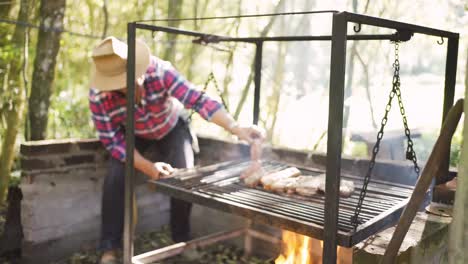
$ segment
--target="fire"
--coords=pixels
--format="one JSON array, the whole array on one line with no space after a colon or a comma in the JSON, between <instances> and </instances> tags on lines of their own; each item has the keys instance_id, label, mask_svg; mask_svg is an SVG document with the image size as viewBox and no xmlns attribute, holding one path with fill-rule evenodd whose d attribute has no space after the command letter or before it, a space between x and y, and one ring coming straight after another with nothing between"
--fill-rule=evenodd
<instances>
[{"instance_id":1,"label":"fire","mask_svg":"<svg viewBox=\"0 0 468 264\"><path fill-rule=\"evenodd\" d=\"M283 245L283 253L275 260L275 264L313 264L312 259L310 255L311 245L311 238L293 232L287 231L283 231L282 235ZM316 249L320 251L320 248Z\"/></svg>"},{"instance_id":2,"label":"fire","mask_svg":"<svg viewBox=\"0 0 468 264\"><path fill-rule=\"evenodd\" d=\"M284 230L282 232L282 253L275 260L275 264L321 264L322 262L323 241L319 240L292 232ZM337 252L338 256L337 259L337 263L342 264L352 264L352 249L340 247L338 247Z\"/></svg>"}]
</instances>

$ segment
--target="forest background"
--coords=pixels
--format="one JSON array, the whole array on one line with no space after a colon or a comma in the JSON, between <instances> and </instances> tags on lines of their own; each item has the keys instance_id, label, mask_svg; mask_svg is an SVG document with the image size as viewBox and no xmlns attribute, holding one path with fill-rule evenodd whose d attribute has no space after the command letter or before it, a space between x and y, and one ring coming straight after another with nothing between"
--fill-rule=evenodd
<instances>
[{"instance_id":1,"label":"forest background","mask_svg":"<svg viewBox=\"0 0 468 264\"><path fill-rule=\"evenodd\" d=\"M110 35L126 40L126 24L131 21L156 19L219 16L318 10L343 10L411 23L460 33L456 94L456 99L464 96L468 81L467 3L462 0L371 1L343 0L320 1L316 0L260 0L256 1L186 0L137 0L119 1L97 0L24 0L18 1L0 0L0 202L8 185L15 182L19 174L18 147L24 141L49 139L92 138L96 136L88 107L89 81L92 49L99 40ZM265 44L263 55L261 106L259 125L267 131L267 143L275 146L311 151L325 152L327 131L330 42L278 42ZM207 93L225 102L229 112L242 123L251 123L253 108L253 63L255 51L253 45L230 43L204 45L194 44L190 38L166 34L138 31L137 36L147 42L155 55L169 61L195 85L200 89L207 87ZM355 157L368 157L367 145L350 139L357 135L377 134L391 87L393 73L394 45L388 41L349 41L347 47L347 54L344 120L344 143L343 154ZM400 44L401 89L410 128L421 132L421 137L415 139L415 148L420 162L426 160L440 129L445 71L446 41L440 46L436 37L417 35L408 42ZM331 14L326 14L215 20L159 22L155 24L231 36L268 36L331 35ZM194 115L193 126L198 134L230 140L234 140L222 130ZM395 102L385 131L404 131L401 117ZM457 166L462 140L461 125L453 141L451 163ZM394 33L389 30L363 26L361 33ZM206 82L212 72L216 82ZM347 30L353 34L351 23Z\"/></svg>"}]
</instances>

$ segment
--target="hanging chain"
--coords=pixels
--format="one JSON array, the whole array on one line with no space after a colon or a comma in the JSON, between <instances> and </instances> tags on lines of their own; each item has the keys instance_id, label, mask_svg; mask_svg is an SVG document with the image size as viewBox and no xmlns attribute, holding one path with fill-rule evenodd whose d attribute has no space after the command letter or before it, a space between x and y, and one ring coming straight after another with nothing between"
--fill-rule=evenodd
<instances>
[{"instance_id":1,"label":"hanging chain","mask_svg":"<svg viewBox=\"0 0 468 264\"><path fill-rule=\"evenodd\" d=\"M394 41L395 47L395 60L393 64L394 72L392 83L392 87L387 104L385 108L385 113L381 123L380 129L377 135L377 140L373 148L371 159L369 163L369 167L365 176L362 188L359 197L358 203L355 209L355 213L351 218L351 222L355 230L362 221L358 218L361 211L363 202L366 195L367 187L369 183L372 172L375 165L375 160L380 147L380 144L384 134L384 129L388 119L388 113L390 112L392 105L392 101L396 94L397 97L401 115L402 115L405 132L408 142L406 153L406 159L414 161L414 169L419 178L420 169L417 163L416 153L413 148L413 140L412 142L410 131L408 127L406 115L401 96L399 69L400 71L399 54L399 43Z\"/></svg>"},{"instance_id":2,"label":"hanging chain","mask_svg":"<svg viewBox=\"0 0 468 264\"><path fill-rule=\"evenodd\" d=\"M204 86L199 96L194 104L195 105L198 103L206 92L209 84L211 82L213 82L215 88L221 99L223 105L227 112L229 112L228 109L227 105L222 95L222 92L219 87L216 79L213 72L210 72L207 79L204 84ZM192 115L193 115L195 111L193 110L192 110L188 118L191 122Z\"/></svg>"}]
</instances>

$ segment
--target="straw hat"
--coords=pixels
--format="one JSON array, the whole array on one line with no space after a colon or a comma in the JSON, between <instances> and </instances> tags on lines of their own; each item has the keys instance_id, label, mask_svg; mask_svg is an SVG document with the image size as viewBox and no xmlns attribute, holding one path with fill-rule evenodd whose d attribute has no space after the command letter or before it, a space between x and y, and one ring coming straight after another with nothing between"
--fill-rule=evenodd
<instances>
[{"instance_id":1,"label":"straw hat","mask_svg":"<svg viewBox=\"0 0 468 264\"><path fill-rule=\"evenodd\" d=\"M100 91L109 91L121 89L127 86L126 80L127 64L127 44L114 37L108 37L100 42L93 50L92 54L93 62L91 85L94 88ZM145 73L150 62L150 51L147 45L143 41L136 40L135 53L135 80Z\"/></svg>"}]
</instances>

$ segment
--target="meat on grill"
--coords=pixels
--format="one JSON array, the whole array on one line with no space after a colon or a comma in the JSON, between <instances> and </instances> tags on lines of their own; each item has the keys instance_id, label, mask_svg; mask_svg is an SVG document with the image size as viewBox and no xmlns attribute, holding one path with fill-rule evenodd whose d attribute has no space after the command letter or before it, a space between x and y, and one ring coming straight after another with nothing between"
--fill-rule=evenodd
<instances>
[{"instance_id":1,"label":"meat on grill","mask_svg":"<svg viewBox=\"0 0 468 264\"><path fill-rule=\"evenodd\" d=\"M319 189L320 181L321 177L311 176L299 176L295 184L289 187L290 188L290 192L295 192L300 195L307 196L312 196L318 193Z\"/></svg>"},{"instance_id":2,"label":"meat on grill","mask_svg":"<svg viewBox=\"0 0 468 264\"><path fill-rule=\"evenodd\" d=\"M240 178L243 179L245 184L250 187L256 187L258 184L261 178L265 173L263 169L261 164L262 148L262 139L254 139L250 146L250 150L251 162L248 168L241 174Z\"/></svg>"},{"instance_id":3,"label":"meat on grill","mask_svg":"<svg viewBox=\"0 0 468 264\"><path fill-rule=\"evenodd\" d=\"M241 174L240 178L243 179L245 184L250 187L256 187L259 183L261 178L265 173L262 167L262 165L260 161L251 161L251 162L248 168Z\"/></svg>"},{"instance_id":4,"label":"meat on grill","mask_svg":"<svg viewBox=\"0 0 468 264\"><path fill-rule=\"evenodd\" d=\"M314 195L318 193L325 193L325 182L326 178L325 173L317 176L300 176L294 184L294 185L289 187L290 189L294 188L294 191L299 194L305 196L310 196ZM354 190L354 182L346 180L341 180L339 190L340 196L345 197L351 196Z\"/></svg>"},{"instance_id":5,"label":"meat on grill","mask_svg":"<svg viewBox=\"0 0 468 264\"><path fill-rule=\"evenodd\" d=\"M290 194L294 193L294 189L290 187L295 185L298 177L290 177L288 178L283 178L276 181L271 184L269 188L273 191L280 193L286 193Z\"/></svg>"},{"instance_id":6,"label":"meat on grill","mask_svg":"<svg viewBox=\"0 0 468 264\"><path fill-rule=\"evenodd\" d=\"M266 176L261 177L260 181L264 188L265 189L270 190L273 183L274 183L282 179L294 177L299 176L301 172L295 167L290 167L270 174L264 175Z\"/></svg>"},{"instance_id":7,"label":"meat on grill","mask_svg":"<svg viewBox=\"0 0 468 264\"><path fill-rule=\"evenodd\" d=\"M262 152L262 140L260 139L254 139L252 143L250 145L250 152L251 160L253 161L257 161L261 160Z\"/></svg>"}]
</instances>

